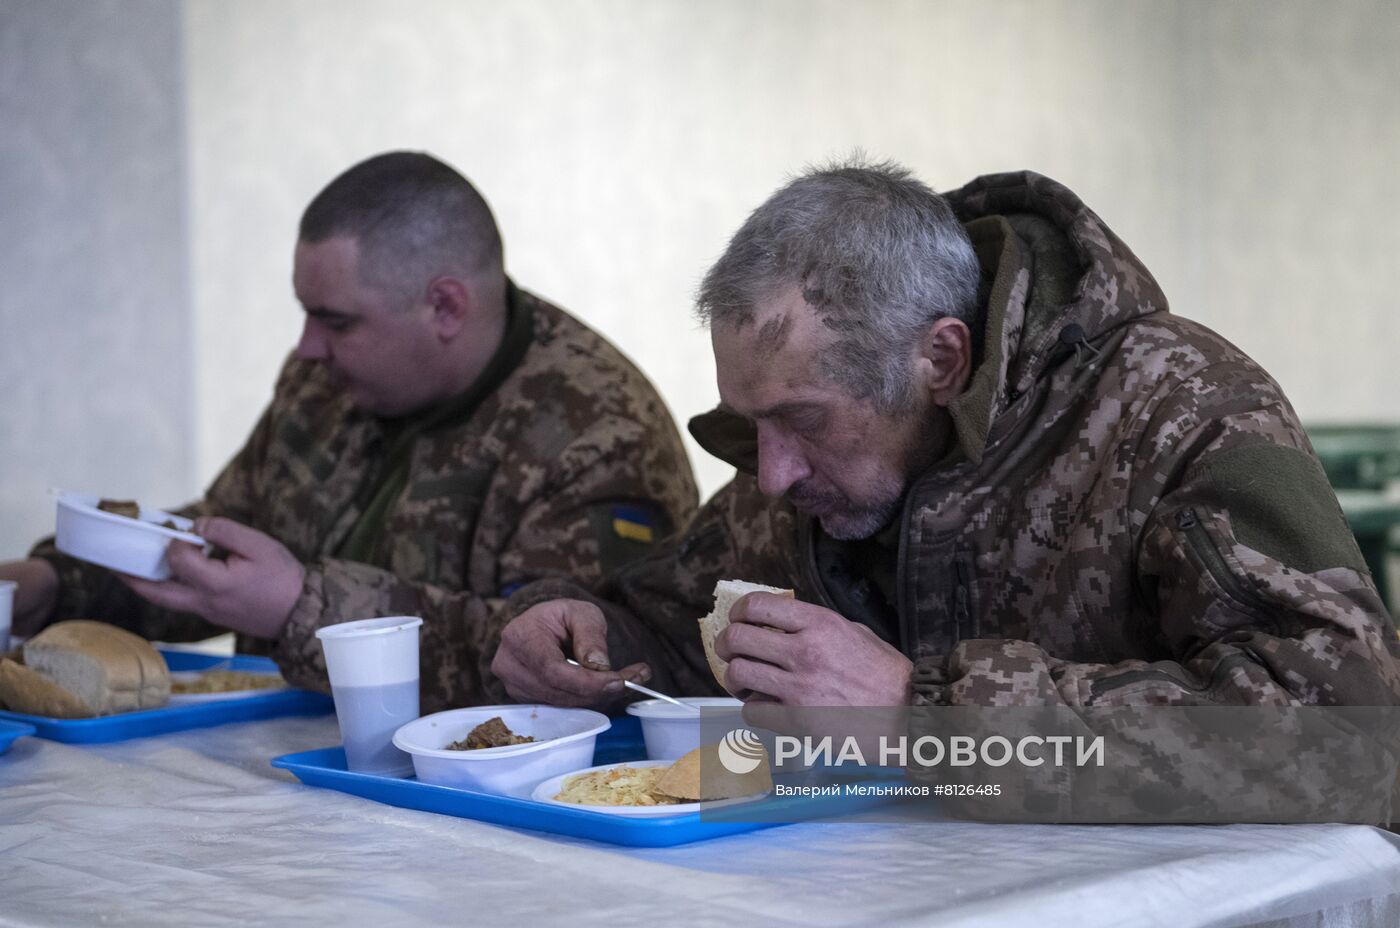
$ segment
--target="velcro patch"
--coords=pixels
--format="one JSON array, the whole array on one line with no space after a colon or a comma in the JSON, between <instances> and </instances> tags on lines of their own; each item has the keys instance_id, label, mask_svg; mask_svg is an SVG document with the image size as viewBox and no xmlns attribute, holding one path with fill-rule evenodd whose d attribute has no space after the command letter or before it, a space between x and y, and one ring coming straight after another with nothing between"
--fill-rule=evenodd
<instances>
[{"instance_id":1,"label":"velcro patch","mask_svg":"<svg viewBox=\"0 0 1400 928\"><path fill-rule=\"evenodd\" d=\"M657 507L633 501L624 502L609 501L596 504L591 508L589 516L598 546L598 557L603 574L609 574L649 553L654 543L668 536L670 531L669 520L664 512Z\"/></svg>"}]
</instances>

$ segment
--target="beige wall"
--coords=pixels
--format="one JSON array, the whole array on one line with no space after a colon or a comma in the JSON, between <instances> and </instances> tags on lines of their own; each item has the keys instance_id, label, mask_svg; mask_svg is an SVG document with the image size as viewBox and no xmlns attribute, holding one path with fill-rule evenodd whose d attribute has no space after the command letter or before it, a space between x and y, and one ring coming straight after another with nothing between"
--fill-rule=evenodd
<instances>
[{"instance_id":1,"label":"beige wall","mask_svg":"<svg viewBox=\"0 0 1400 928\"><path fill-rule=\"evenodd\" d=\"M1400 6L1391 2L1124 2L1120 0L1021 0L1017 2L798 2L794 0L556 0L552 2L305 0L183 0L194 417L190 479L166 495L180 499L209 480L250 429L300 323L288 280L295 223L302 206L329 177L365 155L396 146L428 149L463 169L492 201L506 237L508 266L519 282L566 306L609 336L651 373L678 418L706 409L715 399L707 336L690 320L690 298L698 279L747 212L792 171L855 148L905 162L936 187L955 187L978 173L1029 167L1057 177L1081 194L1154 269L1177 310L1217 328L1267 365L1309 420L1390 417L1400 373L1389 357L1400 341L1389 302L1400 289L1393 167L1400 159ZM692 451L706 493L728 478L724 467Z\"/></svg>"}]
</instances>

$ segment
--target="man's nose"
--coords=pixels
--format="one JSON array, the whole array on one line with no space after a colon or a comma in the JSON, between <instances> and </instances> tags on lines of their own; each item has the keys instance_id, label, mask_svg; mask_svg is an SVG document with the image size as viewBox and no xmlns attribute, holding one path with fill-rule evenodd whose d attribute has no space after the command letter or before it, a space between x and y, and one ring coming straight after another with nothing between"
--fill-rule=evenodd
<instances>
[{"instance_id":1,"label":"man's nose","mask_svg":"<svg viewBox=\"0 0 1400 928\"><path fill-rule=\"evenodd\" d=\"M303 330L295 351L296 356L300 359L308 361L324 361L328 359L329 354L327 341L314 320L309 318L304 321Z\"/></svg>"},{"instance_id":2,"label":"man's nose","mask_svg":"<svg viewBox=\"0 0 1400 928\"><path fill-rule=\"evenodd\" d=\"M780 497L794 484L810 476L811 469L796 440L776 429L760 424L758 432L758 482L761 492L772 497Z\"/></svg>"}]
</instances>

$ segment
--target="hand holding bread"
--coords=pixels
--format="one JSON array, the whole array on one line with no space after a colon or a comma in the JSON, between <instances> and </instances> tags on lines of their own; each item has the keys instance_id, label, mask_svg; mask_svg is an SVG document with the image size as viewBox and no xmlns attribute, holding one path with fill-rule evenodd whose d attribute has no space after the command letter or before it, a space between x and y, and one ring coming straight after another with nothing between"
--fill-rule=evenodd
<instances>
[{"instance_id":1,"label":"hand holding bread","mask_svg":"<svg viewBox=\"0 0 1400 928\"><path fill-rule=\"evenodd\" d=\"M716 591L716 613L701 620L702 642L717 678L732 693L746 699L758 697L791 706L896 706L908 704L913 662L867 627L826 608L794 599L791 592L722 580Z\"/></svg>"},{"instance_id":2,"label":"hand holding bread","mask_svg":"<svg viewBox=\"0 0 1400 928\"><path fill-rule=\"evenodd\" d=\"M728 662L718 655L715 648L715 640L731 624L730 612L745 595L756 592L765 592L792 599L794 595L793 591L739 580L719 580L715 590L715 605L711 612L699 620L701 640L709 667L717 682L732 694L736 692L726 683L726 673Z\"/></svg>"}]
</instances>

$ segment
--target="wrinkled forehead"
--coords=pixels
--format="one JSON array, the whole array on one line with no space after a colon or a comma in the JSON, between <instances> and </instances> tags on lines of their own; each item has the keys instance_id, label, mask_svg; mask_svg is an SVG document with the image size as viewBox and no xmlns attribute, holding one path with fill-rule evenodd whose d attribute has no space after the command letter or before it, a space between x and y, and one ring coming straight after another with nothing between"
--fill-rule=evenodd
<instances>
[{"instance_id":1,"label":"wrinkled forehead","mask_svg":"<svg viewBox=\"0 0 1400 928\"><path fill-rule=\"evenodd\" d=\"M771 298L758 301L749 317L739 321L717 321L712 324L711 335L720 394L725 403L741 413L780 403L806 391L830 389L830 383L822 374L820 357L830 349L835 337L803 297L797 284L777 291Z\"/></svg>"}]
</instances>

